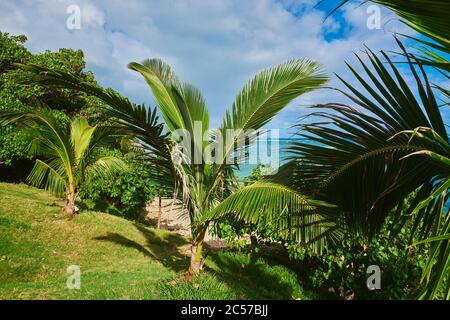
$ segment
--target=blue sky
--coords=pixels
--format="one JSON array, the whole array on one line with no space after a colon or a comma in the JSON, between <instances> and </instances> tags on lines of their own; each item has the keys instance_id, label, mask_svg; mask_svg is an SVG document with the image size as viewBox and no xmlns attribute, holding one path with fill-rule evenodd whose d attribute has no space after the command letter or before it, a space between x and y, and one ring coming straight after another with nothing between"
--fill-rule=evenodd
<instances>
[{"instance_id":1,"label":"blue sky","mask_svg":"<svg viewBox=\"0 0 450 320\"><path fill-rule=\"evenodd\" d=\"M349 79L344 61L356 62L352 52L360 52L365 44L374 50L392 50L396 48L391 31L411 33L397 19L393 14L381 9L382 29L368 29L367 24L367 5L357 6L349 5L323 22L331 7L330 0L317 7L315 0L159 0L99 0L95 1L81 0L1 0L0 5L0 30L14 34L25 34L28 38L27 47L33 52L40 52L47 49L56 50L62 47L84 50L88 69L94 72L98 81L104 86L114 88L135 102L154 106L154 100L144 81L136 74L126 68L127 63L153 57L161 58L170 64L184 81L194 84L203 91L210 109L212 126L218 126L226 108L231 105L236 94L248 79L261 69L295 57L312 58L323 64L329 74L337 73ZM332 102L347 102L341 95L329 90L320 90L303 96L289 105L268 127L281 129L282 136L288 136L296 119L308 113L307 106L317 103ZM81 8L81 27L78 31L66 29L67 7L75 4ZM341 87L334 75L330 85ZM450 115L446 113L446 121L450 124Z\"/></svg>"}]
</instances>

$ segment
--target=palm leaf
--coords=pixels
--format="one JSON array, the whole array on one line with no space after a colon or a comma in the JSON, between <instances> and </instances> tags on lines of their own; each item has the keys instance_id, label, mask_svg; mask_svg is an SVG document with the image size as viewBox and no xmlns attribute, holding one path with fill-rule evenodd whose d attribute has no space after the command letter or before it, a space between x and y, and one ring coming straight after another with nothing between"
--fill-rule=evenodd
<instances>
[{"instance_id":1,"label":"palm leaf","mask_svg":"<svg viewBox=\"0 0 450 320\"><path fill-rule=\"evenodd\" d=\"M237 191L227 198L213 209L203 216L201 222L213 220L228 215L235 217L236 219L261 226L268 225L280 231L284 239L294 240L310 246L316 253L320 253L326 244L328 238L336 235L339 229L337 225L332 222L331 215L326 218L319 212L331 211L334 207L323 202L314 200L300 194L294 190L286 186L269 182L259 182L243 188Z\"/></svg>"},{"instance_id":2,"label":"palm leaf","mask_svg":"<svg viewBox=\"0 0 450 320\"><path fill-rule=\"evenodd\" d=\"M35 165L26 180L36 187L42 187L47 190L58 196L63 196L68 185L68 181L64 178L63 174L66 172L59 172L54 168L55 164L55 160L49 162L48 164L40 160L36 160Z\"/></svg>"},{"instance_id":3,"label":"palm leaf","mask_svg":"<svg viewBox=\"0 0 450 320\"><path fill-rule=\"evenodd\" d=\"M217 182L221 180L222 170L230 163L229 158L239 147L248 146L247 142L252 143L254 142L256 131L273 119L275 115L285 107L293 100L303 94L319 88L327 82L328 78L323 72L320 65L311 60L305 59L293 59L280 64L272 68L265 69L256 75L253 79L248 82L238 94L235 101L232 106L231 110L228 110L220 128L218 134L224 139L223 148L214 171L214 178L211 180L213 184L209 189L213 191ZM249 134L248 130L254 133Z\"/></svg>"},{"instance_id":4,"label":"palm leaf","mask_svg":"<svg viewBox=\"0 0 450 320\"><path fill-rule=\"evenodd\" d=\"M404 131L423 126L432 128L447 143L448 137L434 95L425 73L419 66L420 76L411 60L407 61L415 81L416 95L387 55L381 52L391 69L389 71L374 53L367 51L367 55L375 71L371 71L369 67L358 57L368 79L349 66L351 72L364 90L358 89L345 80L340 78L350 93L341 92L367 113L362 112L355 108L337 103L315 106L325 110L311 114L326 120L319 122L299 125L298 137L308 139L308 143L301 141L293 143L290 150L294 159L303 159L303 164L299 179L298 190L304 193L337 205L343 212L347 227L357 236L374 236L384 223L387 213L409 194L424 185L425 182L448 173L440 167L431 165L426 157L417 156L413 160L406 155L426 150L442 152L442 147L424 140L410 139Z\"/></svg>"},{"instance_id":5,"label":"palm leaf","mask_svg":"<svg viewBox=\"0 0 450 320\"><path fill-rule=\"evenodd\" d=\"M173 131L177 129L184 128L184 124L183 117L175 101L171 91L173 85L178 86L179 84L175 75L171 70L169 66L160 60L153 59L151 60L146 60L143 65L132 61L128 66L130 69L140 73L144 78L152 90L158 104L158 106L165 122L170 131Z\"/></svg>"},{"instance_id":6,"label":"palm leaf","mask_svg":"<svg viewBox=\"0 0 450 320\"><path fill-rule=\"evenodd\" d=\"M128 171L129 169L128 165L121 159L116 157L110 156L103 156L90 161L85 170L86 179L90 180L95 179L102 179L106 180L108 179L112 179L118 174Z\"/></svg>"}]
</instances>

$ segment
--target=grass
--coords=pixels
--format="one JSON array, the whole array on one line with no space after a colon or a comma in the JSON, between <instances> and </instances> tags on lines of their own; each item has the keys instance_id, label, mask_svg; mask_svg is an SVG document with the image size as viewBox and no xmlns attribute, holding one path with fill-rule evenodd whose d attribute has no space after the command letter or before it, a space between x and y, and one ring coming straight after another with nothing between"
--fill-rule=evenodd
<instances>
[{"instance_id":1,"label":"grass","mask_svg":"<svg viewBox=\"0 0 450 320\"><path fill-rule=\"evenodd\" d=\"M296 274L287 268L265 258L252 258L244 253L229 251L215 252L208 257L204 272L191 282L181 281L174 285L168 284L187 268L189 241L179 235L162 230L156 230L134 222L100 212L83 213L71 222L58 215L61 202L44 191L23 185L0 183L0 299L290 299L295 298L306 299L315 297L300 285ZM68 275L67 268L71 265L79 265L81 270L81 290L69 290L66 285Z\"/></svg>"}]
</instances>

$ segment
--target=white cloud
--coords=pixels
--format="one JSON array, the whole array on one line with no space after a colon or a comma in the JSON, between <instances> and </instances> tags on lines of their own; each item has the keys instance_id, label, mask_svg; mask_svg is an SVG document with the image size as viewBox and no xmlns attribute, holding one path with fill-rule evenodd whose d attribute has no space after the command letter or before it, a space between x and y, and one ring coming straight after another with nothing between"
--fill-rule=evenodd
<instances>
[{"instance_id":1,"label":"white cloud","mask_svg":"<svg viewBox=\"0 0 450 320\"><path fill-rule=\"evenodd\" d=\"M250 77L263 68L293 57L305 57L312 58L324 64L328 72L346 73L345 60L355 62L351 52L363 49L363 42L375 50L384 49L388 50L395 47L392 35L386 29L402 28L399 24L392 21L384 25L385 30L369 30L366 26L367 15L364 7L346 6L341 15L348 23L333 17L322 23L326 13L313 7L311 0L217 0L213 1L195 0L136 0L132 1L110 0L89 1L85 0L53 0L47 1L3 0L0 4L0 30L12 33L25 33L29 39L28 47L34 52L65 47L84 50L87 63L103 85L115 88L138 103L153 104L149 90L139 76L126 69L127 63L153 57L162 58L171 64L181 78L196 85L204 92L211 110L213 125L218 125L226 107L231 105L237 92ZM340 99L334 91L322 90L307 95L295 102L270 125L286 127L287 123L307 112L303 105ZM65 26L67 5L79 4L82 14L82 29L68 31ZM345 37L326 39L327 31L336 34L344 33ZM394 17L383 11L383 22L388 21ZM335 78L330 84L337 85Z\"/></svg>"}]
</instances>

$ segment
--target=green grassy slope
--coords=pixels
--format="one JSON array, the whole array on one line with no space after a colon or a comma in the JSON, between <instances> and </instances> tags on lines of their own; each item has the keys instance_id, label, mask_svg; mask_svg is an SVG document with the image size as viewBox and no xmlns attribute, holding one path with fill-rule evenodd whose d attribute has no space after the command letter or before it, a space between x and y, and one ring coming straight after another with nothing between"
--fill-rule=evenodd
<instances>
[{"instance_id":1,"label":"green grassy slope","mask_svg":"<svg viewBox=\"0 0 450 320\"><path fill-rule=\"evenodd\" d=\"M0 299L238 299L276 299L307 298L298 283L296 275L284 267L275 265L263 259L252 260L245 253L221 252L208 256L205 272L191 283L181 282L173 286L168 283L187 268L188 262L187 251L189 247L187 240L178 235L164 231L160 231L117 217L103 213L82 214L72 221L57 216L61 203L44 191L22 185L0 183ZM81 290L70 290L66 288L67 268L71 265L78 265L81 269Z\"/></svg>"}]
</instances>

